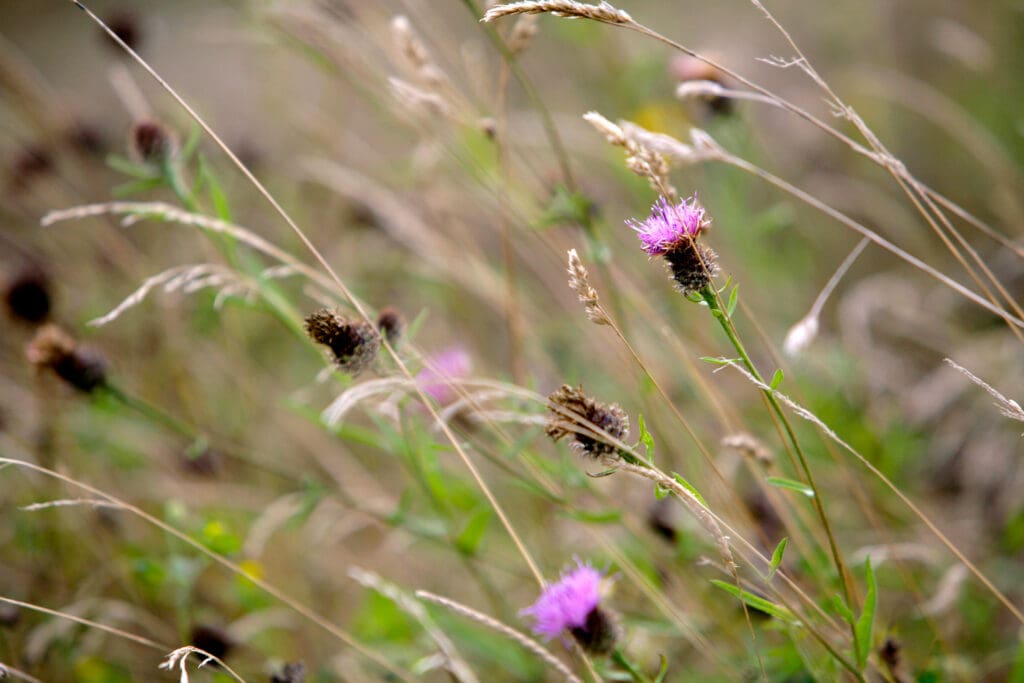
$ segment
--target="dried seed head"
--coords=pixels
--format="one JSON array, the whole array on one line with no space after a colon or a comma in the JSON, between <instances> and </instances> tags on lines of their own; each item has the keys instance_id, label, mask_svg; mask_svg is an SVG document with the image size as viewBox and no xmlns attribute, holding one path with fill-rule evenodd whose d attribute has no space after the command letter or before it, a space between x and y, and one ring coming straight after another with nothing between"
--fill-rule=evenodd
<instances>
[{"instance_id":1,"label":"dried seed head","mask_svg":"<svg viewBox=\"0 0 1024 683\"><path fill-rule=\"evenodd\" d=\"M628 415L617 405L600 403L588 397L583 391L582 386L575 388L565 384L547 398L554 405L549 407L550 415L544 432L555 442L566 436L571 436L573 440L572 446L579 454L595 458L616 453L617 447L604 441L604 437L594 433L594 425L621 442L628 435L629 427Z\"/></svg>"},{"instance_id":2,"label":"dried seed head","mask_svg":"<svg viewBox=\"0 0 1024 683\"><path fill-rule=\"evenodd\" d=\"M522 14L550 13L557 16L572 18L585 18L610 23L629 24L633 21L629 14L612 6L607 2L602 0L599 4L590 4L569 0L520 0L522 1L497 5L487 10L482 21L489 22L504 16Z\"/></svg>"},{"instance_id":3,"label":"dried seed head","mask_svg":"<svg viewBox=\"0 0 1024 683\"><path fill-rule=\"evenodd\" d=\"M175 136L166 126L155 120L143 120L134 124L130 134L130 150L133 157L139 162L159 166L171 160L177 154L178 144Z\"/></svg>"},{"instance_id":4,"label":"dried seed head","mask_svg":"<svg viewBox=\"0 0 1024 683\"><path fill-rule=\"evenodd\" d=\"M4 299L11 316L29 323L38 324L46 320L51 310L50 279L44 271L37 266L30 265L24 268L13 276L6 284L4 291Z\"/></svg>"},{"instance_id":5,"label":"dried seed head","mask_svg":"<svg viewBox=\"0 0 1024 683\"><path fill-rule=\"evenodd\" d=\"M387 307L380 311L376 324L379 331L392 347L399 342L405 330L405 322L403 316L395 308Z\"/></svg>"},{"instance_id":6,"label":"dried seed head","mask_svg":"<svg viewBox=\"0 0 1024 683\"><path fill-rule=\"evenodd\" d=\"M569 284L570 288L577 293L579 301L584 304L585 312L589 320L598 325L610 325L611 321L604 309L600 304L598 295L589 282L589 274L579 257L575 249L570 249L568 253L568 262Z\"/></svg>"},{"instance_id":7,"label":"dried seed head","mask_svg":"<svg viewBox=\"0 0 1024 683\"><path fill-rule=\"evenodd\" d=\"M97 352L81 346L61 328L51 323L40 328L26 350L26 357L30 363L40 369L48 369L77 390L87 393L92 392L106 383L106 365L104 360Z\"/></svg>"},{"instance_id":8,"label":"dried seed head","mask_svg":"<svg viewBox=\"0 0 1024 683\"><path fill-rule=\"evenodd\" d=\"M380 348L381 338L374 326L366 322L349 320L328 309L322 309L306 317L305 328L311 339L328 347L332 352L335 362L344 370L354 376L369 367L375 358Z\"/></svg>"},{"instance_id":9,"label":"dried seed head","mask_svg":"<svg viewBox=\"0 0 1024 683\"><path fill-rule=\"evenodd\" d=\"M283 665L283 667L271 676L270 683L304 683L305 679L305 665L301 662L290 662Z\"/></svg>"}]
</instances>

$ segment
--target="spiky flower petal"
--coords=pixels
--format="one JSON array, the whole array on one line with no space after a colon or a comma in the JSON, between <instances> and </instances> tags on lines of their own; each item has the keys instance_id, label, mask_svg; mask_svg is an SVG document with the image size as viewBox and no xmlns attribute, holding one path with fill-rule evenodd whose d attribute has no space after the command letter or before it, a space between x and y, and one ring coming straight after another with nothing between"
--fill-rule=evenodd
<instances>
[{"instance_id":1,"label":"spiky flower petal","mask_svg":"<svg viewBox=\"0 0 1024 683\"><path fill-rule=\"evenodd\" d=\"M631 219L626 222L637 234L641 242L642 248L649 256L663 255L693 241L706 229L710 226L710 221L705 218L705 210L697 204L696 194L687 200L675 205L671 204L665 197L660 197L652 208L650 216L642 222Z\"/></svg>"}]
</instances>

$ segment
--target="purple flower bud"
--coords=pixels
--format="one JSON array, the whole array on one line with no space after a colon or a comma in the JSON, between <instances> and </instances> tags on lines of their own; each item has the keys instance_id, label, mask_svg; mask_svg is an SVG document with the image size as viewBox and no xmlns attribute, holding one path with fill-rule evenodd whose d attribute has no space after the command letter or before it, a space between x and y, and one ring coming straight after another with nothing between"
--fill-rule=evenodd
<instances>
[{"instance_id":1,"label":"purple flower bud","mask_svg":"<svg viewBox=\"0 0 1024 683\"><path fill-rule=\"evenodd\" d=\"M472 370L472 360L469 354L464 348L457 346L452 346L428 359L425 367L418 373L416 380L422 391L431 397L439 404L443 406L454 402L458 397L458 391L452 386L452 382L468 377Z\"/></svg>"}]
</instances>

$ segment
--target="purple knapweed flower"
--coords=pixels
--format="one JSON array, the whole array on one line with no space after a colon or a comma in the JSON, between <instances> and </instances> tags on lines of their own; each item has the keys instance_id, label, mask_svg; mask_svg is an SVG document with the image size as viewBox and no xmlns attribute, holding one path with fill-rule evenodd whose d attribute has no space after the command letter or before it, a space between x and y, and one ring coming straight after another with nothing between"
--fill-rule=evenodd
<instances>
[{"instance_id":1,"label":"purple knapweed flower","mask_svg":"<svg viewBox=\"0 0 1024 683\"><path fill-rule=\"evenodd\" d=\"M458 391L452 386L452 382L468 377L472 369L472 358L464 348L457 346L452 346L429 358L425 367L417 374L416 381L422 391L431 397L441 405L447 405L455 401L458 397Z\"/></svg>"},{"instance_id":2,"label":"purple knapweed flower","mask_svg":"<svg viewBox=\"0 0 1024 683\"><path fill-rule=\"evenodd\" d=\"M547 640L569 633L582 647L595 654L605 654L613 649L617 636L617 628L612 617L599 605L603 596L606 577L590 565L577 560L576 568L563 573L558 581L547 586L533 605L521 610L520 615L532 617L534 621L533 631Z\"/></svg>"},{"instance_id":3,"label":"purple knapweed flower","mask_svg":"<svg viewBox=\"0 0 1024 683\"><path fill-rule=\"evenodd\" d=\"M695 194L687 200L675 205L671 204L665 197L660 197L652 208L650 216L642 222L631 219L625 222L637 233L644 251L650 256L662 255L682 246L692 243L710 223L705 217L705 210L697 204L697 199Z\"/></svg>"},{"instance_id":4,"label":"purple knapweed flower","mask_svg":"<svg viewBox=\"0 0 1024 683\"><path fill-rule=\"evenodd\" d=\"M678 288L686 296L700 292L709 286L712 278L717 271L717 257L711 249L699 244L697 237L710 226L710 220L706 218L704 209L698 205L695 195L684 201L674 205L662 196L653 206L649 217L641 222L631 219L626 222L638 235L643 250L650 256L663 256Z\"/></svg>"}]
</instances>

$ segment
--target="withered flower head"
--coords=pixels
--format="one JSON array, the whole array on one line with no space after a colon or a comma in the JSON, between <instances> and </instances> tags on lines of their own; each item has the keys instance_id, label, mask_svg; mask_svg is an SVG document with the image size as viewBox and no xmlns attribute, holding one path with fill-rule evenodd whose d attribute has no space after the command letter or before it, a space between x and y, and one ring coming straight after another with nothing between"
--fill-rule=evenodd
<instances>
[{"instance_id":1,"label":"withered flower head","mask_svg":"<svg viewBox=\"0 0 1024 683\"><path fill-rule=\"evenodd\" d=\"M132 156L137 162L158 166L167 162L177 154L178 142L173 132L160 122L152 119L143 119L133 125L130 135L130 150Z\"/></svg>"},{"instance_id":2,"label":"withered flower head","mask_svg":"<svg viewBox=\"0 0 1024 683\"><path fill-rule=\"evenodd\" d=\"M49 315L51 309L50 280L46 273L37 266L31 265L24 268L8 280L4 289L4 299L9 312L12 317L34 324L42 323Z\"/></svg>"},{"instance_id":3,"label":"withered flower head","mask_svg":"<svg viewBox=\"0 0 1024 683\"><path fill-rule=\"evenodd\" d=\"M405 329L405 322L403 316L395 308L387 307L380 311L377 321L377 328L390 345L395 345L400 341Z\"/></svg>"},{"instance_id":4,"label":"withered flower head","mask_svg":"<svg viewBox=\"0 0 1024 683\"><path fill-rule=\"evenodd\" d=\"M370 366L378 353L381 343L381 337L373 325L363 321L355 321L344 318L336 312L326 309L320 309L305 319L305 329L312 340L328 347L332 352L335 362L344 370L354 376Z\"/></svg>"},{"instance_id":5,"label":"withered flower head","mask_svg":"<svg viewBox=\"0 0 1024 683\"><path fill-rule=\"evenodd\" d=\"M8 188L12 192L21 192L29 188L34 181L52 172L55 167L55 160L52 153L45 145L38 143L33 143L20 150L13 161L9 174Z\"/></svg>"},{"instance_id":6,"label":"withered flower head","mask_svg":"<svg viewBox=\"0 0 1024 683\"><path fill-rule=\"evenodd\" d=\"M69 335L57 325L49 324L40 328L26 349L26 356L30 363L40 369L48 369L77 390L87 393L94 391L106 383L106 362L97 352L81 346Z\"/></svg>"},{"instance_id":7,"label":"withered flower head","mask_svg":"<svg viewBox=\"0 0 1024 683\"><path fill-rule=\"evenodd\" d=\"M190 644L222 660L233 650L236 644L235 640L227 631L220 627L207 624L198 624L193 627L190 636Z\"/></svg>"},{"instance_id":8,"label":"withered flower head","mask_svg":"<svg viewBox=\"0 0 1024 683\"><path fill-rule=\"evenodd\" d=\"M628 435L629 427L628 415L616 404L602 404L588 397L583 391L582 386L575 388L565 384L548 397L549 402L555 405L549 407L550 415L544 432L555 442L568 435L573 438L572 448L580 454L596 458L616 453L616 447L597 437L591 424L599 428L621 441Z\"/></svg>"}]
</instances>

